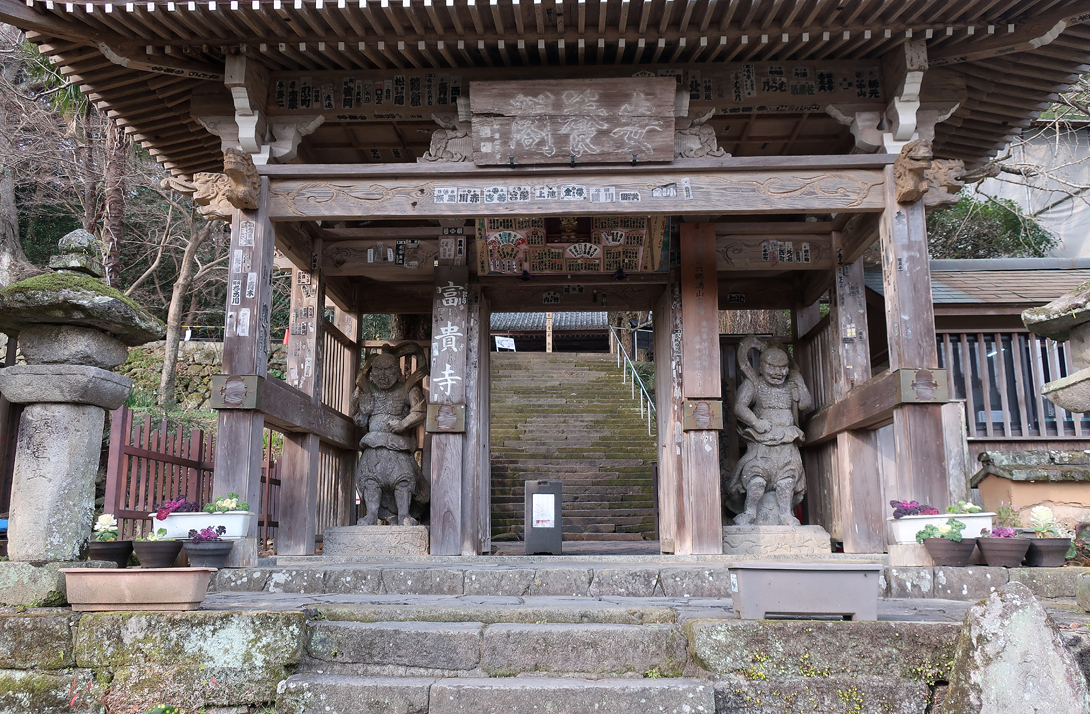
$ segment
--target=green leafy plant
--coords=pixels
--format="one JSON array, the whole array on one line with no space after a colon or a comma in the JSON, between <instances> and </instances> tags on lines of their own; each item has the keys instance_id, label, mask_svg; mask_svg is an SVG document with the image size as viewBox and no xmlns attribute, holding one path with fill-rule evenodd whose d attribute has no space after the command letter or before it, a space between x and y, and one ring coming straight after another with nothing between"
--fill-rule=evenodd
<instances>
[{"instance_id":1,"label":"green leafy plant","mask_svg":"<svg viewBox=\"0 0 1090 714\"><path fill-rule=\"evenodd\" d=\"M1002 503L997 510L994 521L996 526L1015 529L1022 527L1022 521L1020 513L1016 507L1011 504Z\"/></svg>"},{"instance_id":2,"label":"green leafy plant","mask_svg":"<svg viewBox=\"0 0 1090 714\"><path fill-rule=\"evenodd\" d=\"M204 511L211 514L233 511L249 511L249 503L241 501L238 493L230 493L225 496L215 498L213 502L209 503L204 506Z\"/></svg>"},{"instance_id":3,"label":"green leafy plant","mask_svg":"<svg viewBox=\"0 0 1090 714\"><path fill-rule=\"evenodd\" d=\"M928 238L930 254L933 259L946 258L1044 257L1058 243L1058 239L1031 217L1027 216L1012 200L988 197L983 200L964 194L957 204L950 209L933 211L927 215Z\"/></svg>"},{"instance_id":4,"label":"green leafy plant","mask_svg":"<svg viewBox=\"0 0 1090 714\"><path fill-rule=\"evenodd\" d=\"M113 515L109 514L102 514L97 518L93 528L95 541L104 542L117 541L119 534L119 528L118 523Z\"/></svg>"},{"instance_id":5,"label":"green leafy plant","mask_svg":"<svg viewBox=\"0 0 1090 714\"><path fill-rule=\"evenodd\" d=\"M137 538L134 540L153 542L173 540L166 537L168 531L164 528L159 528L158 530L151 532L145 537Z\"/></svg>"},{"instance_id":6,"label":"green leafy plant","mask_svg":"<svg viewBox=\"0 0 1090 714\"><path fill-rule=\"evenodd\" d=\"M918 543L922 544L925 539L932 538L942 538L956 542L961 542L963 538L963 532L966 527L966 524L954 518L949 518L947 523L937 526L930 524L916 534L916 539Z\"/></svg>"},{"instance_id":7,"label":"green leafy plant","mask_svg":"<svg viewBox=\"0 0 1090 714\"><path fill-rule=\"evenodd\" d=\"M1061 535L1059 528L1054 515L1050 508L1043 506L1037 506L1031 509L1028 527L1033 530L1037 538L1058 537Z\"/></svg>"},{"instance_id":8,"label":"green leafy plant","mask_svg":"<svg viewBox=\"0 0 1090 714\"><path fill-rule=\"evenodd\" d=\"M950 514L972 514L981 512L983 510L981 507L966 501L959 500L947 507L946 512Z\"/></svg>"},{"instance_id":9,"label":"green leafy plant","mask_svg":"<svg viewBox=\"0 0 1090 714\"><path fill-rule=\"evenodd\" d=\"M146 712L145 714L184 714L184 711L174 706L159 704Z\"/></svg>"}]
</instances>

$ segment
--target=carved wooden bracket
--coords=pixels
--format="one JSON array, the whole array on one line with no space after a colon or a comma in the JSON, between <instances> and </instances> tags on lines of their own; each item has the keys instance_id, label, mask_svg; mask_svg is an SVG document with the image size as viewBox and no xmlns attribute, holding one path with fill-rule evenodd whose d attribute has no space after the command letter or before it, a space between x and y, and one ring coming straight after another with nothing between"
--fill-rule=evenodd
<instances>
[{"instance_id":1,"label":"carved wooden bracket","mask_svg":"<svg viewBox=\"0 0 1090 714\"><path fill-rule=\"evenodd\" d=\"M433 132L429 149L424 155L416 160L421 163L436 162L464 162L472 160L472 138L470 134L471 123L460 121L457 116L442 114L432 114L432 118L441 128Z\"/></svg>"},{"instance_id":2,"label":"carved wooden bracket","mask_svg":"<svg viewBox=\"0 0 1090 714\"><path fill-rule=\"evenodd\" d=\"M952 207L958 202L959 198L958 194L965 184L964 177L965 172L963 160L950 160L936 159L931 162L931 167L926 172L928 190L924 197L924 204L927 209L943 209Z\"/></svg>"},{"instance_id":3,"label":"carved wooden bracket","mask_svg":"<svg viewBox=\"0 0 1090 714\"><path fill-rule=\"evenodd\" d=\"M261 134L261 140L256 145L258 151L247 151L251 156L255 164L262 165L270 163L286 163L295 158L301 139L316 130L324 122L324 115L302 115L296 116L273 117L261 121L265 128ZM197 118L206 130L220 138L222 151L241 148L245 150L244 141L250 142L250 138L244 140L240 127L249 127L248 121L260 114L256 114L251 117L233 116L202 116ZM251 147L256 144L248 143Z\"/></svg>"},{"instance_id":4,"label":"carved wooden bracket","mask_svg":"<svg viewBox=\"0 0 1090 714\"><path fill-rule=\"evenodd\" d=\"M224 151L224 173L196 173L191 182L180 178L168 178L161 181L162 186L192 196L201 215L208 220L218 220L231 221L234 209L257 210L260 180L254 163L249 154L240 149L232 148Z\"/></svg>"},{"instance_id":5,"label":"carved wooden bracket","mask_svg":"<svg viewBox=\"0 0 1090 714\"><path fill-rule=\"evenodd\" d=\"M705 123L716 113L714 108L707 113L692 119L684 118L677 118L675 122L675 147L674 158L726 157L730 155L718 146L714 128Z\"/></svg>"},{"instance_id":6,"label":"carved wooden bracket","mask_svg":"<svg viewBox=\"0 0 1090 714\"><path fill-rule=\"evenodd\" d=\"M910 203L922 199L929 187L926 172L932 167L933 155L930 143L924 141L916 140L906 144L893 165L896 198L899 203Z\"/></svg>"}]
</instances>

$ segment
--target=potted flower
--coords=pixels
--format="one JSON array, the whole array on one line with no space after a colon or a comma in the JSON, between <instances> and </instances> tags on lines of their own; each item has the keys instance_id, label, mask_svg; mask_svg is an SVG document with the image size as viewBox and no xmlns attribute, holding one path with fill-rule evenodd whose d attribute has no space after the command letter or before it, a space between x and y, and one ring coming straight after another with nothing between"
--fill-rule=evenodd
<instances>
[{"instance_id":1,"label":"potted flower","mask_svg":"<svg viewBox=\"0 0 1090 714\"><path fill-rule=\"evenodd\" d=\"M177 539L186 539L190 531L209 526L215 528L222 525L225 529L222 539L232 540L244 537L248 531L251 520L255 514L249 511L249 504L241 500L237 493L231 493L216 498L201 509L195 503L187 501L181 495L174 501L168 501L155 513L148 516L153 518L152 529L166 528L168 538ZM170 508L181 501L180 505Z\"/></svg>"},{"instance_id":2,"label":"potted flower","mask_svg":"<svg viewBox=\"0 0 1090 714\"><path fill-rule=\"evenodd\" d=\"M1029 545L1026 556L1026 565L1032 567L1059 567L1063 565L1068 551L1071 545L1071 538L1062 536L1054 515L1050 508L1043 506L1035 506L1030 512L1029 529L1033 531L1034 537L1029 540Z\"/></svg>"},{"instance_id":3,"label":"potted flower","mask_svg":"<svg viewBox=\"0 0 1090 714\"><path fill-rule=\"evenodd\" d=\"M148 534L146 538L136 538L133 544L135 552L142 568L167 568L172 566L182 548L182 543L177 540L167 539L167 531L164 527Z\"/></svg>"},{"instance_id":4,"label":"potted flower","mask_svg":"<svg viewBox=\"0 0 1090 714\"><path fill-rule=\"evenodd\" d=\"M887 517L890 543L901 544L910 544L915 542L915 534L922 528L929 524L939 525L945 520L938 509L931 506L913 501L904 501L890 500L890 506L894 509L892 517Z\"/></svg>"},{"instance_id":5,"label":"potted flower","mask_svg":"<svg viewBox=\"0 0 1090 714\"><path fill-rule=\"evenodd\" d=\"M936 525L930 523L916 534L916 541L924 545L935 564L941 566L964 566L969 564L975 545L975 538L963 539L963 532L966 527L965 523L951 517L944 524Z\"/></svg>"},{"instance_id":6,"label":"potted flower","mask_svg":"<svg viewBox=\"0 0 1090 714\"><path fill-rule=\"evenodd\" d=\"M191 565L197 567L224 568L233 546L233 541L224 539L225 526L208 526L199 530L194 529L189 532L189 539L184 542L184 547Z\"/></svg>"},{"instance_id":7,"label":"potted flower","mask_svg":"<svg viewBox=\"0 0 1090 714\"><path fill-rule=\"evenodd\" d=\"M93 537L89 545L88 554L90 560L113 562L120 568L126 568L129 557L133 551L133 545L131 540L119 540L119 524L112 514L102 514L97 518L93 527Z\"/></svg>"},{"instance_id":8,"label":"potted flower","mask_svg":"<svg viewBox=\"0 0 1090 714\"><path fill-rule=\"evenodd\" d=\"M1029 540L1017 537L1017 531L1013 528L1002 526L996 526L990 530L986 529L981 530L977 543L988 566L997 567L1019 567L1024 559L1030 544Z\"/></svg>"}]
</instances>

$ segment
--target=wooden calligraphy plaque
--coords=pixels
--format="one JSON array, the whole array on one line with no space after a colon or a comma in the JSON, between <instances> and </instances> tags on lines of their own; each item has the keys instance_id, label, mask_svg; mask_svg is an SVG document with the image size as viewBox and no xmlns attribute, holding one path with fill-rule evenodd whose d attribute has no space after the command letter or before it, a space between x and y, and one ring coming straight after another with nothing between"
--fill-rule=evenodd
<instances>
[{"instance_id":1,"label":"wooden calligraphy plaque","mask_svg":"<svg viewBox=\"0 0 1090 714\"><path fill-rule=\"evenodd\" d=\"M610 79L549 80L470 83L474 163L484 165L627 162L672 161L674 153L674 125L676 81L673 77L631 77Z\"/></svg>"}]
</instances>

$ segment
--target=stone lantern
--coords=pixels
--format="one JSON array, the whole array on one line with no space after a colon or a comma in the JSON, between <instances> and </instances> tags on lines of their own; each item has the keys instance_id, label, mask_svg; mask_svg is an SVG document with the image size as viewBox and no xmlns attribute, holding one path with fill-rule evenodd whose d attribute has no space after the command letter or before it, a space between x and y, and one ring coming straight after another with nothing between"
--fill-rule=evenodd
<instances>
[{"instance_id":1,"label":"stone lantern","mask_svg":"<svg viewBox=\"0 0 1090 714\"><path fill-rule=\"evenodd\" d=\"M97 257L97 240L82 228L65 235L58 244L63 253L51 259L52 272L31 277L0 290L0 331L16 336L26 364L0 369L0 393L12 403L24 404L17 441L12 488L8 553L11 561L52 562L76 560L89 537L94 506L94 485L102 444L105 412L122 406L131 392L132 380L110 371L127 359L128 347L164 338L164 325L134 302L100 280L104 273Z\"/></svg>"}]
</instances>

